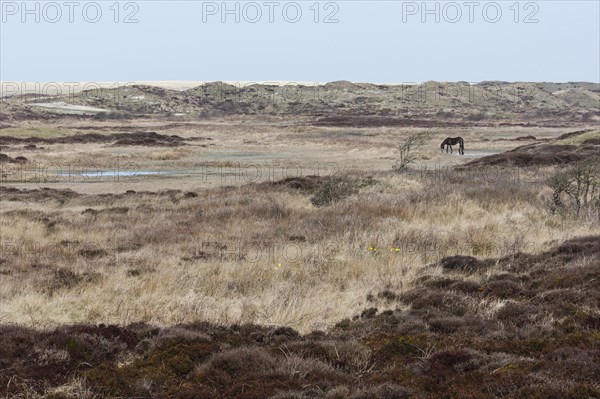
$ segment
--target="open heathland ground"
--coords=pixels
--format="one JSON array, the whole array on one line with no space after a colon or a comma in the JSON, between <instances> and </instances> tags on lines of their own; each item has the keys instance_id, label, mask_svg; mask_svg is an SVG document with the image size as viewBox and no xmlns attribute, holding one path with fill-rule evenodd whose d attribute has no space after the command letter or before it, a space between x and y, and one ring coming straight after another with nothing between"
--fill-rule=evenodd
<instances>
[{"instance_id":1,"label":"open heathland ground","mask_svg":"<svg viewBox=\"0 0 600 399\"><path fill-rule=\"evenodd\" d=\"M134 92L80 93L70 98L10 98L2 101L0 144L0 397L22 398L600 398L600 134L597 84L478 84L486 100L450 98L432 81L422 87L438 94L433 101L398 87L336 82L321 87L321 99L263 101L264 92L282 96L282 87L207 85L181 91L137 85ZM108 110L76 114L36 105L41 101ZM465 156L439 150L444 137L464 137ZM510 101L498 94L500 88L520 95Z\"/></svg>"}]
</instances>

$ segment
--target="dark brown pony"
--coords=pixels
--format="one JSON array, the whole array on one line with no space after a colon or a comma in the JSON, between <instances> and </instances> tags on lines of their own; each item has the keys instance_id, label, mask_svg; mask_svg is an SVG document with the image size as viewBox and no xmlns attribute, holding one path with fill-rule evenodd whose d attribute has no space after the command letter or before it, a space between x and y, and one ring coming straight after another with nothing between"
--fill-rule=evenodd
<instances>
[{"instance_id":1,"label":"dark brown pony","mask_svg":"<svg viewBox=\"0 0 600 399\"><path fill-rule=\"evenodd\" d=\"M441 147L442 152L446 146L446 152L448 152L448 148L449 148L451 153L452 153L452 146L458 144L459 144L459 154L464 155L464 141L462 137L458 137L454 138L448 137L442 142Z\"/></svg>"}]
</instances>

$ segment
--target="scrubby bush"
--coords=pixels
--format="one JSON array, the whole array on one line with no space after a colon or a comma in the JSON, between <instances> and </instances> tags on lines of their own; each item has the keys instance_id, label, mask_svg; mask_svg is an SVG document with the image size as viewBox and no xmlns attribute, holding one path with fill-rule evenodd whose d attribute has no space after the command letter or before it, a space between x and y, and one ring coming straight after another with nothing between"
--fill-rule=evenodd
<instances>
[{"instance_id":1,"label":"scrubby bush","mask_svg":"<svg viewBox=\"0 0 600 399\"><path fill-rule=\"evenodd\" d=\"M585 210L595 212L600 221L600 165L600 158L597 163L591 162L579 163L570 168L563 170L557 172L548 179L547 183L553 191L552 199L549 205L550 210L554 213L560 212L574 214L578 217Z\"/></svg>"},{"instance_id":2,"label":"scrubby bush","mask_svg":"<svg viewBox=\"0 0 600 399\"><path fill-rule=\"evenodd\" d=\"M358 185L354 182L348 179L331 177L323 182L315 193L310 199L312 204L317 207L327 206L349 197L350 196L358 192Z\"/></svg>"},{"instance_id":3,"label":"scrubby bush","mask_svg":"<svg viewBox=\"0 0 600 399\"><path fill-rule=\"evenodd\" d=\"M397 147L400 152L400 158L396 162L392 169L398 172L402 171L416 160L414 150L422 146L428 142L431 137L431 133L427 132L420 132L410 136L402 143Z\"/></svg>"},{"instance_id":4,"label":"scrubby bush","mask_svg":"<svg viewBox=\"0 0 600 399\"><path fill-rule=\"evenodd\" d=\"M480 121L485 119L486 117L486 113L482 112L477 112L479 113L469 114L466 118L467 120L472 121Z\"/></svg>"},{"instance_id":5,"label":"scrubby bush","mask_svg":"<svg viewBox=\"0 0 600 399\"><path fill-rule=\"evenodd\" d=\"M429 321L431 331L443 333L452 333L456 331L460 328L466 324L465 319L458 317L439 317L441 318L436 318Z\"/></svg>"}]
</instances>

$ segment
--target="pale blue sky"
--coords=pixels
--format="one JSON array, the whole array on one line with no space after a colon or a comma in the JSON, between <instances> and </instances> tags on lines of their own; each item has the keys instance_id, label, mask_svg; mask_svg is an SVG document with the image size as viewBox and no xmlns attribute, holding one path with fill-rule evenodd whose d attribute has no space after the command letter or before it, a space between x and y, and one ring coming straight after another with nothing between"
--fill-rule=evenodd
<instances>
[{"instance_id":1,"label":"pale blue sky","mask_svg":"<svg viewBox=\"0 0 600 399\"><path fill-rule=\"evenodd\" d=\"M435 23L436 14L424 15L426 22L421 21L422 2L384 1L353 1L319 2L319 22L315 23L314 1L277 1L273 15L274 23L269 22L269 8L264 1L239 2L240 23L234 21L235 15L225 15L227 21L221 22L222 2L182 1L137 1L136 23L122 23L125 16L135 10L134 5L124 10L126 2L120 2L119 23L114 23L114 1L97 1L103 13L97 24L84 21L82 9L87 4L87 19L95 18L94 6L83 0L74 8L73 23L69 22L69 8L60 0L51 6L44 2L26 2L29 9L40 8L32 14L23 15L20 1L2 1L2 20L0 40L0 79L4 81L122 81L145 80L203 80L254 81L277 80L323 82L337 80L389 83L418 82L430 80L475 82L483 80L527 81L600 81L600 1L552 1L518 2L519 14L515 24L515 1L481 2L474 8L473 23L469 22L469 8L464 1L438 2L440 21ZM288 19L295 18L296 3L303 13L296 24L286 21L282 12L285 5ZM485 6L490 20L496 17L496 3L502 12L497 23L487 22L482 13ZM337 9L337 23L324 23L325 16ZM259 6L263 17L256 23L248 22L257 15L255 5ZM526 16L533 12L537 23L525 23ZM456 17L459 8L463 16L455 23L448 22ZM58 18L57 9L63 13L55 24L48 21ZM427 2L427 7L433 10L437 2ZM227 7L234 8L236 2L228 2ZM41 21L35 22L36 12Z\"/></svg>"}]
</instances>

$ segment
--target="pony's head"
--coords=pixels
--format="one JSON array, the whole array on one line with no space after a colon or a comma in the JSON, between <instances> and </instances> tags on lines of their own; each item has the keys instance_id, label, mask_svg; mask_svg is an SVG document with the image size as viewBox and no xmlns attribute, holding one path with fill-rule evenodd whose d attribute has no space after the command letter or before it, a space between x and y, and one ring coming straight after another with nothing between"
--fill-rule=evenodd
<instances>
[{"instance_id":1,"label":"pony's head","mask_svg":"<svg viewBox=\"0 0 600 399\"><path fill-rule=\"evenodd\" d=\"M442 152L444 150L445 146L445 142L446 141L442 142L441 146L440 147Z\"/></svg>"}]
</instances>

